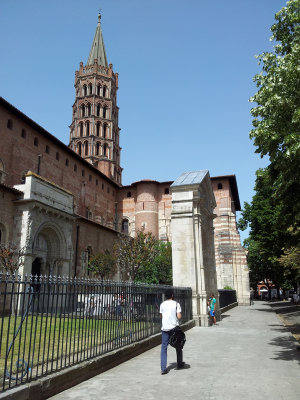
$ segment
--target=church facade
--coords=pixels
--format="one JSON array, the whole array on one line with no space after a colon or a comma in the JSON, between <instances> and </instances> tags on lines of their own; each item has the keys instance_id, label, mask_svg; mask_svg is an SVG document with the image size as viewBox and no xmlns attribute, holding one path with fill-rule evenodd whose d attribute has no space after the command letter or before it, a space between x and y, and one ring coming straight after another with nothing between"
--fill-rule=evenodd
<instances>
[{"instance_id":1,"label":"church facade","mask_svg":"<svg viewBox=\"0 0 300 400\"><path fill-rule=\"evenodd\" d=\"M0 97L0 134L1 138L0 157L0 243L14 242L25 250L25 263L20 272L26 274L67 274L73 276L88 276L89 272L87 268L90 255L98 251L111 250L119 232L134 236L140 228L152 232L157 239L172 242L172 180L165 182L143 180L122 187L122 169L120 163L121 148L119 143L120 133L117 102L118 74L114 72L112 64L108 64L101 29L100 15L89 57L85 66L82 62L75 76L75 98L70 129L70 141L68 147L4 99ZM242 280L246 286L248 273L245 251L241 245L236 223L236 211L241 210L236 179L234 174L210 178L216 204L214 211L214 243L218 288L229 286L233 288Z\"/></svg>"}]
</instances>

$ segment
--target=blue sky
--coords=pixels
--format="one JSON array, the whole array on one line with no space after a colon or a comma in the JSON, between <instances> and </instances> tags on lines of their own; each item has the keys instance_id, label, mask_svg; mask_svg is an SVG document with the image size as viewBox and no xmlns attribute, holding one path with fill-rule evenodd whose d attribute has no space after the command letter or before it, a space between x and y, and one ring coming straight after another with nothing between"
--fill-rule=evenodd
<instances>
[{"instance_id":1,"label":"blue sky","mask_svg":"<svg viewBox=\"0 0 300 400\"><path fill-rule=\"evenodd\" d=\"M102 8L102 28L108 60L119 74L118 104L120 108L119 123L121 130L121 161L124 185L143 179L154 179L160 181L174 180L183 172L208 169L211 176L236 174L241 204L252 199L256 170L266 165L268 160L260 158L248 136L251 126L250 104L247 99L257 91L252 78L260 70L255 55L272 49L270 28L274 21L274 14L287 3L283 0L98 0L1 0L0 9L0 95L65 143L69 141L69 127L72 116L71 108L75 98L74 75L81 60L86 64L96 27L98 10Z\"/></svg>"}]
</instances>

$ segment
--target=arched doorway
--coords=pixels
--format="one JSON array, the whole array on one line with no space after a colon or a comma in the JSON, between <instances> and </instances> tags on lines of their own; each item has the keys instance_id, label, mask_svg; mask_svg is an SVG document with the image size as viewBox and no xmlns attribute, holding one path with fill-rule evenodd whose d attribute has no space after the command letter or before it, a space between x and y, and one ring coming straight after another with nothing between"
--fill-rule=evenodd
<instances>
[{"instance_id":1,"label":"arched doorway","mask_svg":"<svg viewBox=\"0 0 300 400\"><path fill-rule=\"evenodd\" d=\"M41 262L39 258L35 258L35 259L32 264L32 268L31 273L33 276L40 276L41 274Z\"/></svg>"}]
</instances>

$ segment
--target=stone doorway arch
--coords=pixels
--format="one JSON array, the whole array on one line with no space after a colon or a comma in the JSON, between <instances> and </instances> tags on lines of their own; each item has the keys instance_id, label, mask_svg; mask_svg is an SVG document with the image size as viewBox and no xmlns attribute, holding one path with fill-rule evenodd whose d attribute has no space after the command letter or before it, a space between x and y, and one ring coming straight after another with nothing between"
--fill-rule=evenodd
<instances>
[{"instance_id":1,"label":"stone doorway arch","mask_svg":"<svg viewBox=\"0 0 300 400\"><path fill-rule=\"evenodd\" d=\"M38 268L39 275L44 275L61 276L69 273L68 269L65 265L67 260L67 247L65 238L60 229L53 224L45 223L47 224L42 225L35 236L33 243L33 248L32 252L34 259L32 267Z\"/></svg>"}]
</instances>

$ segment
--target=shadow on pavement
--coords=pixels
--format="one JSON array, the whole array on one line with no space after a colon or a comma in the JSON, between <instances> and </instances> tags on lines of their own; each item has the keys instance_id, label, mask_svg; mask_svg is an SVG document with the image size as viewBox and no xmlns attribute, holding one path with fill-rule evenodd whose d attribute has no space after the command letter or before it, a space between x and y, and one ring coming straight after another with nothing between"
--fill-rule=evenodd
<instances>
[{"instance_id":1,"label":"shadow on pavement","mask_svg":"<svg viewBox=\"0 0 300 400\"><path fill-rule=\"evenodd\" d=\"M276 355L277 356L271 359L278 360L284 360L288 361L292 360L297 361L299 365L300 363L300 353L297 349L297 347L295 344L295 340L290 337L285 337L279 336L271 341L270 344L274 346L278 346L282 348L281 350L275 353Z\"/></svg>"}]
</instances>

